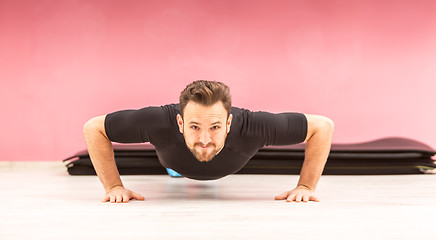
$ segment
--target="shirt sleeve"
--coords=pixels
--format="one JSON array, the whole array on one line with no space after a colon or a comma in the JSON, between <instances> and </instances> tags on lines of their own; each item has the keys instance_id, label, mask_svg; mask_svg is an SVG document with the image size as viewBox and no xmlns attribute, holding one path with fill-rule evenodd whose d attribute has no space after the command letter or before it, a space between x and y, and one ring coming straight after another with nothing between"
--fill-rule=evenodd
<instances>
[{"instance_id":1,"label":"shirt sleeve","mask_svg":"<svg viewBox=\"0 0 436 240\"><path fill-rule=\"evenodd\" d=\"M106 133L109 139L114 142L123 143L138 143L149 142L151 141L150 136L152 131L156 130L157 127L164 122L163 119L164 115L162 107L147 107L137 110L123 110L108 114L105 119L105 127Z\"/></svg>"},{"instance_id":2,"label":"shirt sleeve","mask_svg":"<svg viewBox=\"0 0 436 240\"><path fill-rule=\"evenodd\" d=\"M273 145L279 146L282 145L290 145L300 143L304 141L306 137L307 133L307 120L304 114L292 112L288 113L282 113L276 114L265 112L253 112L251 120L251 126L256 129L251 129L258 133L260 133L263 138L264 146Z\"/></svg>"}]
</instances>

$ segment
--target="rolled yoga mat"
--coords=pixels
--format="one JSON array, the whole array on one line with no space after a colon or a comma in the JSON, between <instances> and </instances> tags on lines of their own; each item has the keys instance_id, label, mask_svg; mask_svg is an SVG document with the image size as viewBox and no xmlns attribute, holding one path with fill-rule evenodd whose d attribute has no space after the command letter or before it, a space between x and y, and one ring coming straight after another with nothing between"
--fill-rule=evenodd
<instances>
[{"instance_id":1,"label":"rolled yoga mat","mask_svg":"<svg viewBox=\"0 0 436 240\"><path fill-rule=\"evenodd\" d=\"M323 173L325 175L344 175L348 174L355 175L400 174L418 174L436 170L436 163L432 158L436 153L434 149L423 143L412 139L397 137L390 137L361 143L347 144L332 144L328 160ZM299 144L288 146L270 146L260 149L237 174L299 174L304 160L304 154L305 144ZM116 164L121 175L156 175L167 174L166 169L160 164L153 146L149 144L114 144L114 153ZM74 175L92 175L96 174L89 157L87 150L83 150L64 160L69 174Z\"/></svg>"}]
</instances>

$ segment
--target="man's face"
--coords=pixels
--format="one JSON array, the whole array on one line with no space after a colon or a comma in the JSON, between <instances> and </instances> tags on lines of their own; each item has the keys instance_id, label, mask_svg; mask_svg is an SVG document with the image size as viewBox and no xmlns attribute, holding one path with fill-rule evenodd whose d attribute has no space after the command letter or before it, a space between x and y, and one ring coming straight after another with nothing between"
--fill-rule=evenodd
<instances>
[{"instance_id":1,"label":"man's face","mask_svg":"<svg viewBox=\"0 0 436 240\"><path fill-rule=\"evenodd\" d=\"M232 116L231 114L227 120L227 112L221 101L211 106L206 106L190 101L186 106L184 110L184 119L179 115L177 116L177 120L180 132L184 135L185 141L188 148L198 160L204 162L209 161L219 153L224 146L225 140L227 135L230 130Z\"/></svg>"}]
</instances>

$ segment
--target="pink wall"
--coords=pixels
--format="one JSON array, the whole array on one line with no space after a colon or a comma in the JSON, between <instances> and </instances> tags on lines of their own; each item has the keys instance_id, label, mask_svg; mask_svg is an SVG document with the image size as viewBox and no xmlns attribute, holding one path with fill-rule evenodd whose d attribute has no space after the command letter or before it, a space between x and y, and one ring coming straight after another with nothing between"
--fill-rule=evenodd
<instances>
[{"instance_id":1,"label":"pink wall","mask_svg":"<svg viewBox=\"0 0 436 240\"><path fill-rule=\"evenodd\" d=\"M435 104L436 72L436 2L409 0L359 0L315 1L311 0L241 1L226 0L214 1L192 1L50 0L30 1L0 0L0 99L1 105L0 144L1 160L60 160L85 147L81 133L83 124L91 117L120 109L133 108L177 102L179 93L187 83L197 79L219 80L228 84L232 89L234 104L255 110L284 111L296 111L326 115L336 122L335 142L359 142L387 136L403 136L420 140L436 148Z\"/></svg>"}]
</instances>

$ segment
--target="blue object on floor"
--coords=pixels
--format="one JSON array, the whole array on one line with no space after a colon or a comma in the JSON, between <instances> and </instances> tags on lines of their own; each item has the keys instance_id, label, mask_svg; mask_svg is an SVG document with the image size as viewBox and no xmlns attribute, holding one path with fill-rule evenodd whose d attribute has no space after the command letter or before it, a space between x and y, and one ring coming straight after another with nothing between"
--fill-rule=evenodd
<instances>
[{"instance_id":1,"label":"blue object on floor","mask_svg":"<svg viewBox=\"0 0 436 240\"><path fill-rule=\"evenodd\" d=\"M169 168L166 168L168 174L172 177L184 177L175 171Z\"/></svg>"}]
</instances>

